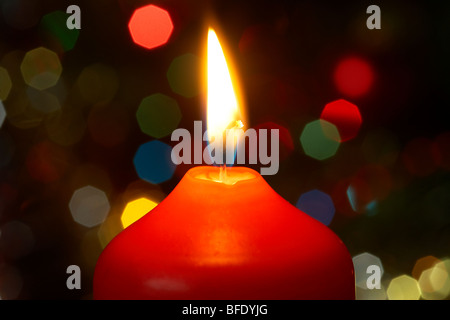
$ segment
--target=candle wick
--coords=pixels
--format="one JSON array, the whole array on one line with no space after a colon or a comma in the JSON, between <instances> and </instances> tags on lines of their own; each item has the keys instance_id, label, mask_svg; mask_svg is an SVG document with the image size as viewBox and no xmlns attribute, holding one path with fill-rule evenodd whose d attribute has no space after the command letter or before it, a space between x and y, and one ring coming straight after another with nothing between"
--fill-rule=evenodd
<instances>
[{"instance_id":1,"label":"candle wick","mask_svg":"<svg viewBox=\"0 0 450 320\"><path fill-rule=\"evenodd\" d=\"M222 164L224 165L220 166L219 178L220 182L225 182L227 178L227 173L226 164Z\"/></svg>"}]
</instances>

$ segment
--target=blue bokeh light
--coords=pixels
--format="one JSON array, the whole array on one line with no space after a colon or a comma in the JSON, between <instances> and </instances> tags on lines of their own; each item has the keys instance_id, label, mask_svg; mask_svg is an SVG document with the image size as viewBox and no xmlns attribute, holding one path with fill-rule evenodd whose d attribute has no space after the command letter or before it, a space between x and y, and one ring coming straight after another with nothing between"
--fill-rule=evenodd
<instances>
[{"instance_id":1,"label":"blue bokeh light","mask_svg":"<svg viewBox=\"0 0 450 320\"><path fill-rule=\"evenodd\" d=\"M316 189L302 194L297 202L296 207L310 216L328 226L331 222L335 214L335 209L333 201L329 195L319 190Z\"/></svg>"},{"instance_id":2,"label":"blue bokeh light","mask_svg":"<svg viewBox=\"0 0 450 320\"><path fill-rule=\"evenodd\" d=\"M133 162L137 173L140 178L154 184L158 184L167 181L173 176L176 166L171 159L171 147L163 142L156 140L154 140L143 144L139 147L134 157Z\"/></svg>"}]
</instances>

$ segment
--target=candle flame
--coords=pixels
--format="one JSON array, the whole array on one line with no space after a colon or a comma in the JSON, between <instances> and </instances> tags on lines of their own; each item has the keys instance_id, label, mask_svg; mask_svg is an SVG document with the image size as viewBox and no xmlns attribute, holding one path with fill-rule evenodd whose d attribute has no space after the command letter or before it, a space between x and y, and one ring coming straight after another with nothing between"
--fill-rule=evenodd
<instances>
[{"instance_id":1,"label":"candle flame","mask_svg":"<svg viewBox=\"0 0 450 320\"><path fill-rule=\"evenodd\" d=\"M223 134L226 130L235 126L235 124L240 123L239 127L243 126L241 119L240 110L238 100L229 69L222 47L214 30L210 27L208 33L207 58L207 127L209 136L217 136Z\"/></svg>"}]
</instances>

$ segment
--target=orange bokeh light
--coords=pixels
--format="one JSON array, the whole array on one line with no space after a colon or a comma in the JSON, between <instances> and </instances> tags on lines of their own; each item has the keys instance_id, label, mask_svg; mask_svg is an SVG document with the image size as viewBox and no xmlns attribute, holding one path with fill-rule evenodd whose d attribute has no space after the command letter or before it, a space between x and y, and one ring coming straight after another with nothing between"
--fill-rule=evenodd
<instances>
[{"instance_id":1,"label":"orange bokeh light","mask_svg":"<svg viewBox=\"0 0 450 320\"><path fill-rule=\"evenodd\" d=\"M169 39L173 30L173 24L169 13L165 10L154 5L148 5L135 10L129 22L128 27L133 40L137 44L145 48L150 49L164 45Z\"/></svg>"}]
</instances>

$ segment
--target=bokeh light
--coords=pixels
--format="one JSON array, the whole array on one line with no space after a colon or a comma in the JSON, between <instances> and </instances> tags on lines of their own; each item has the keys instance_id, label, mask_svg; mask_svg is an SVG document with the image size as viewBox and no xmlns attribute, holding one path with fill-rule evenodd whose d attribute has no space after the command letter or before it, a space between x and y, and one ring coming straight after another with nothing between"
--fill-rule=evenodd
<instances>
[{"instance_id":1,"label":"bokeh light","mask_svg":"<svg viewBox=\"0 0 450 320\"><path fill-rule=\"evenodd\" d=\"M409 276L405 275L401 275L391 280L387 290L387 295L389 300L419 300L421 296L421 292L417 280Z\"/></svg>"},{"instance_id":2,"label":"bokeh light","mask_svg":"<svg viewBox=\"0 0 450 320\"><path fill-rule=\"evenodd\" d=\"M347 191L348 200L354 212L363 213L367 212L373 214L378 202L384 200L388 195L392 187L392 179L387 169L378 165L371 164L362 167L349 179L349 183L346 193Z\"/></svg>"},{"instance_id":3,"label":"bokeh light","mask_svg":"<svg viewBox=\"0 0 450 320\"><path fill-rule=\"evenodd\" d=\"M144 133L155 138L160 138L171 134L177 127L181 119L182 115L177 103L175 100L163 94L158 93L147 97L142 100L136 113L136 115L139 126Z\"/></svg>"},{"instance_id":4,"label":"bokeh light","mask_svg":"<svg viewBox=\"0 0 450 320\"><path fill-rule=\"evenodd\" d=\"M59 52L66 51L73 49L78 39L80 33L80 29L71 29L67 28L66 24L69 14L58 10L59 11L54 11L44 15L40 22L40 27L42 31L43 37L47 42L48 46Z\"/></svg>"},{"instance_id":5,"label":"bokeh light","mask_svg":"<svg viewBox=\"0 0 450 320\"><path fill-rule=\"evenodd\" d=\"M0 101L5 100L7 99L12 87L12 82L8 72L6 69L0 66Z\"/></svg>"},{"instance_id":6,"label":"bokeh light","mask_svg":"<svg viewBox=\"0 0 450 320\"><path fill-rule=\"evenodd\" d=\"M199 58L195 54L188 53L174 59L170 65L167 74L167 78L172 91L176 93L185 97L190 98L198 95L199 91L199 79L198 79L200 67L200 62Z\"/></svg>"},{"instance_id":7,"label":"bokeh light","mask_svg":"<svg viewBox=\"0 0 450 320\"><path fill-rule=\"evenodd\" d=\"M324 160L335 155L339 147L340 136L336 126L324 120L316 120L307 124L303 130L300 139L304 152L309 156L318 160Z\"/></svg>"},{"instance_id":8,"label":"bokeh light","mask_svg":"<svg viewBox=\"0 0 450 320\"><path fill-rule=\"evenodd\" d=\"M343 99L340 99L326 104L321 114L320 119L327 121L335 125L338 129L340 138L340 142L344 142L354 138L357 135L362 123L361 115L357 106Z\"/></svg>"},{"instance_id":9,"label":"bokeh light","mask_svg":"<svg viewBox=\"0 0 450 320\"><path fill-rule=\"evenodd\" d=\"M95 63L84 68L77 80L77 85L81 95L87 102L92 103L107 102L113 99L119 87L119 79L115 70L109 66L102 63Z\"/></svg>"},{"instance_id":10,"label":"bokeh light","mask_svg":"<svg viewBox=\"0 0 450 320\"><path fill-rule=\"evenodd\" d=\"M69 204L70 211L74 221L86 227L93 227L102 223L106 218L110 210L109 200L104 192L92 186L86 186L79 189L74 192Z\"/></svg>"},{"instance_id":11,"label":"bokeh light","mask_svg":"<svg viewBox=\"0 0 450 320\"><path fill-rule=\"evenodd\" d=\"M290 132L287 127L277 123L271 121L265 122L252 127L256 130L259 142L260 129L266 129L268 137L272 135L270 133L272 129L278 130L279 136L279 159L283 160L290 156L294 150L294 143ZM250 145L249 148L250 149L249 153L253 152L257 152L257 150L253 150L253 148L257 148L257 146ZM270 143L270 137L268 140L268 153L271 154Z\"/></svg>"},{"instance_id":12,"label":"bokeh light","mask_svg":"<svg viewBox=\"0 0 450 320\"><path fill-rule=\"evenodd\" d=\"M432 267L440 261L439 259L433 256L429 255L421 258L416 261L412 270L411 275L418 281L423 271Z\"/></svg>"},{"instance_id":13,"label":"bokeh light","mask_svg":"<svg viewBox=\"0 0 450 320\"><path fill-rule=\"evenodd\" d=\"M33 87L28 87L26 92L29 99L32 107L37 110L44 113L51 113L60 110L61 106L59 101L57 97L53 94L47 91L34 89Z\"/></svg>"},{"instance_id":14,"label":"bokeh light","mask_svg":"<svg viewBox=\"0 0 450 320\"><path fill-rule=\"evenodd\" d=\"M135 154L133 162L137 173L140 178L154 184L158 184L167 181L173 176L176 166L171 159L171 152L172 150L170 146L158 140L154 140L141 145Z\"/></svg>"},{"instance_id":15,"label":"bokeh light","mask_svg":"<svg viewBox=\"0 0 450 320\"><path fill-rule=\"evenodd\" d=\"M440 300L444 299L449 295L450 291L450 287L449 260L445 261L441 261L437 263L432 267L427 269L422 272L418 281L421 290L421 294L424 299L429 300Z\"/></svg>"},{"instance_id":16,"label":"bokeh light","mask_svg":"<svg viewBox=\"0 0 450 320\"><path fill-rule=\"evenodd\" d=\"M156 207L158 203L148 199L144 198L139 198L128 203L125 208L122 214L121 219L122 224L123 228L126 228L142 217Z\"/></svg>"},{"instance_id":17,"label":"bokeh light","mask_svg":"<svg viewBox=\"0 0 450 320\"><path fill-rule=\"evenodd\" d=\"M28 51L25 56L20 67L24 81L30 86L39 90L43 90L54 86L58 81L62 72L62 67L58 55L54 52L44 47L40 47L35 49Z\"/></svg>"},{"instance_id":18,"label":"bokeh light","mask_svg":"<svg viewBox=\"0 0 450 320\"><path fill-rule=\"evenodd\" d=\"M374 81L374 72L370 64L361 58L357 57L347 57L339 62L334 72L334 79L337 89L343 94L350 97L359 97L368 93L372 86Z\"/></svg>"},{"instance_id":19,"label":"bokeh light","mask_svg":"<svg viewBox=\"0 0 450 320\"><path fill-rule=\"evenodd\" d=\"M383 284L381 284L379 289L363 289L359 287L356 287L356 300L387 300L386 288L385 288Z\"/></svg>"},{"instance_id":20,"label":"bokeh light","mask_svg":"<svg viewBox=\"0 0 450 320\"><path fill-rule=\"evenodd\" d=\"M134 42L139 45L145 48L150 49L164 45L169 39L173 30L173 24L169 13L165 10L154 5L149 5L136 9L131 17L128 25L129 31Z\"/></svg>"},{"instance_id":21,"label":"bokeh light","mask_svg":"<svg viewBox=\"0 0 450 320\"><path fill-rule=\"evenodd\" d=\"M384 273L384 269L381 260L376 256L368 252L364 252L353 257L352 259L354 267L355 277L355 283L357 287L364 289L368 289L367 284L367 280L371 273L368 274L367 271L368 267L372 265L378 266L380 269L380 277L382 277Z\"/></svg>"},{"instance_id":22,"label":"bokeh light","mask_svg":"<svg viewBox=\"0 0 450 320\"><path fill-rule=\"evenodd\" d=\"M0 99L0 128L1 128L3 124L6 117L6 112L3 105L2 101Z\"/></svg>"},{"instance_id":23,"label":"bokeh light","mask_svg":"<svg viewBox=\"0 0 450 320\"><path fill-rule=\"evenodd\" d=\"M333 201L329 195L319 190L312 190L301 195L296 204L296 207L310 216L321 222L326 225L329 225L333 219L335 213L335 209Z\"/></svg>"},{"instance_id":24,"label":"bokeh light","mask_svg":"<svg viewBox=\"0 0 450 320\"><path fill-rule=\"evenodd\" d=\"M109 214L105 221L101 224L98 230L97 237L98 235L98 240L103 249L104 248L105 248L110 241L123 230L123 229L120 218L122 216L119 214Z\"/></svg>"}]
</instances>

